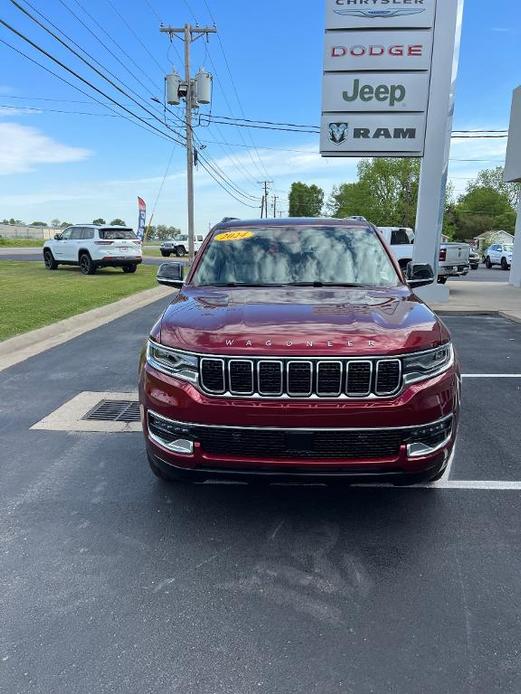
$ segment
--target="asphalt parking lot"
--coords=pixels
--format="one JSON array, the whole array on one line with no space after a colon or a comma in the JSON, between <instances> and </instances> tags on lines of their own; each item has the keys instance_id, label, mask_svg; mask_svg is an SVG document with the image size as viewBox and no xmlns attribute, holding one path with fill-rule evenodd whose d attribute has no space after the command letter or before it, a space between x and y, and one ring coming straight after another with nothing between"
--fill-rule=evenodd
<instances>
[{"instance_id":1,"label":"asphalt parking lot","mask_svg":"<svg viewBox=\"0 0 521 694\"><path fill-rule=\"evenodd\" d=\"M164 301L140 310L0 373L0 497L1 579L0 691L8 693L173 693L191 694L312 693L517 693L521 691L521 377L521 325L491 317L447 317L465 374L460 435L449 479L436 488L366 488L272 487L261 489L233 485L163 486L148 471L140 433L86 433L30 430L31 426L80 392L93 390L121 392L135 391L137 352Z\"/></svg>"}]
</instances>

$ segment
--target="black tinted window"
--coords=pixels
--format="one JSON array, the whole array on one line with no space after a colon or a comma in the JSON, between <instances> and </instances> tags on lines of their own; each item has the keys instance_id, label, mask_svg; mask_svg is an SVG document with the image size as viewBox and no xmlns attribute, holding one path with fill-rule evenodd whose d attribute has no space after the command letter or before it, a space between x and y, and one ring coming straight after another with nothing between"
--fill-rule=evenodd
<instances>
[{"instance_id":1,"label":"black tinted window","mask_svg":"<svg viewBox=\"0 0 521 694\"><path fill-rule=\"evenodd\" d=\"M80 227L76 227L72 228L71 233L69 238L72 240L78 240L82 238L82 228Z\"/></svg>"},{"instance_id":2,"label":"black tinted window","mask_svg":"<svg viewBox=\"0 0 521 694\"><path fill-rule=\"evenodd\" d=\"M94 229L90 228L83 228L81 238L84 240L94 239Z\"/></svg>"},{"instance_id":3,"label":"black tinted window","mask_svg":"<svg viewBox=\"0 0 521 694\"><path fill-rule=\"evenodd\" d=\"M305 226L289 227L257 227L216 231L202 258L192 282L198 285L233 284L252 284L259 285L304 283L347 284L378 286L396 286L398 282L397 274L377 234L371 228L324 226L309 227Z\"/></svg>"},{"instance_id":4,"label":"black tinted window","mask_svg":"<svg viewBox=\"0 0 521 694\"><path fill-rule=\"evenodd\" d=\"M137 239L137 238L132 229L112 229L99 229L99 235L100 239L110 240L127 239Z\"/></svg>"},{"instance_id":5,"label":"black tinted window","mask_svg":"<svg viewBox=\"0 0 521 694\"><path fill-rule=\"evenodd\" d=\"M409 245L411 242L408 235L406 230L402 228L403 229L396 229L391 232L391 245Z\"/></svg>"}]
</instances>

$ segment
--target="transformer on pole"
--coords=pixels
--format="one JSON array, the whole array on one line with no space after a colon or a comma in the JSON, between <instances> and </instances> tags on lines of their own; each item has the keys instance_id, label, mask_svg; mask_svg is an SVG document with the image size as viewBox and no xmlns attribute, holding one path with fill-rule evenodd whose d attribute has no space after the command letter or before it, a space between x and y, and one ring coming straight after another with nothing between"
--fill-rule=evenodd
<instances>
[{"instance_id":1,"label":"transformer on pole","mask_svg":"<svg viewBox=\"0 0 521 694\"><path fill-rule=\"evenodd\" d=\"M200 27L187 24L183 27L160 26L160 33L168 33L171 39L177 36L184 41L185 72L184 81L174 69L165 79L166 103L178 106L183 98L186 106L185 122L187 158L187 204L189 259L192 263L194 256L194 209L193 174L194 161L192 111L200 105L211 103L212 85L212 76L201 68L194 78L191 77L190 58L190 51L191 45L196 39L217 31L215 27Z\"/></svg>"}]
</instances>

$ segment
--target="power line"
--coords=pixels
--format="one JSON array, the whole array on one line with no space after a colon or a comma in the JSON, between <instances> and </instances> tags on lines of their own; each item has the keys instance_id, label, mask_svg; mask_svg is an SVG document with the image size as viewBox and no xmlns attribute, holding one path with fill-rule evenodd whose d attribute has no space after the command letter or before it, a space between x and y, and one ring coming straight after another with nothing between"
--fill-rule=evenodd
<instances>
[{"instance_id":1,"label":"power line","mask_svg":"<svg viewBox=\"0 0 521 694\"><path fill-rule=\"evenodd\" d=\"M142 119L146 127L117 111L111 106L101 101L60 75L25 53L4 39L0 39L0 43L4 44L12 50L39 67L82 94L88 96L91 100L112 111L118 116L155 135L167 140L172 139L165 133L159 135L151 130L149 125ZM19 34L25 40L30 43L32 42ZM129 111L134 118L139 118ZM0 23L5 24L1 18ZM38 46L34 46L39 50ZM42 48L41 52L45 52ZM16 30L13 31L17 34ZM53 61L55 59L51 57ZM87 83L85 80L81 80Z\"/></svg>"},{"instance_id":2,"label":"power line","mask_svg":"<svg viewBox=\"0 0 521 694\"><path fill-rule=\"evenodd\" d=\"M175 142L184 146L183 142L162 131L154 125L149 123L143 118L118 102L71 68L42 48L22 33L0 18L0 24L16 35L31 46L95 91L126 112L131 116L144 124L145 129L166 139ZM5 40L0 39L0 42L6 45L16 52L83 94L105 107L113 109L99 100L32 58ZM201 165L212 179L232 197L242 204L251 207L255 207L239 199L227 186L227 181L222 182L217 178L218 174L214 173L211 169L207 168L206 158ZM143 127L130 118L122 116L131 122L143 128Z\"/></svg>"},{"instance_id":3,"label":"power line","mask_svg":"<svg viewBox=\"0 0 521 694\"><path fill-rule=\"evenodd\" d=\"M233 76L220 34L217 34L217 38L218 42L230 80L238 105L242 116L245 117L245 114ZM266 177L269 178L269 175L264 164L264 163L257 150L256 145L250 133L248 133L249 137ZM205 6L215 27L216 24L216 20L208 3L207 0L203 0Z\"/></svg>"},{"instance_id":4,"label":"power line","mask_svg":"<svg viewBox=\"0 0 521 694\"><path fill-rule=\"evenodd\" d=\"M120 59L104 41L74 12L64 0L58 0L72 15L119 64L145 89L148 89L135 73L131 71L126 63ZM80 8L103 33L107 35L122 54L126 56L135 66L139 70L145 74L141 67L133 59L120 45L113 37L109 35L103 27L81 4L78 0L73 0ZM155 81L148 75L146 75L149 81L155 85Z\"/></svg>"},{"instance_id":5,"label":"power line","mask_svg":"<svg viewBox=\"0 0 521 694\"><path fill-rule=\"evenodd\" d=\"M120 19L127 27L130 32L161 71L164 71L164 67L161 66L155 57L150 51L146 45L135 31L126 19L119 11L112 1L113 0L105 0Z\"/></svg>"},{"instance_id":6,"label":"power line","mask_svg":"<svg viewBox=\"0 0 521 694\"><path fill-rule=\"evenodd\" d=\"M132 93L138 97L137 99L133 97L86 59L41 22L15 0L10 0L13 5L58 42L79 59L99 76L107 82L118 91L129 99L140 108L158 121L161 125L165 125L162 119L142 104L143 99L139 94L126 85L108 70L104 67L103 69L122 84ZM78 46L68 35L49 21L47 17L38 11L39 14L68 40ZM79 46L77 47L94 61L95 59L86 51ZM32 42L28 41L39 50L42 50ZM64 64L53 58L57 62L64 68ZM122 107L120 103L116 104L127 111L126 107ZM46 53L48 58L51 54ZM28 0L24 1L30 5ZM17 32L20 36L24 36ZM89 83L89 86L94 86Z\"/></svg>"},{"instance_id":7,"label":"power line","mask_svg":"<svg viewBox=\"0 0 521 694\"><path fill-rule=\"evenodd\" d=\"M69 73L87 85L92 89L129 114L146 125L164 136L165 133L146 121L140 116L134 113L97 87L95 85L58 59L53 56L47 51L39 46L33 41L16 29L2 19L0 19L0 24L16 35ZM183 145L184 143L170 136L176 142ZM147 111L151 115L157 119L153 112ZM23 11L31 17L30 13L28 13L22 8ZM49 30L43 27L47 32L53 34ZM110 81L100 73L103 78L110 82ZM58 36L59 43L63 43ZM118 91L125 92L118 87ZM36 23L40 22L33 18ZM15 4L15 0L10 0ZM88 64L88 61L82 60ZM73 53L77 53L70 49ZM97 72L96 68L92 68Z\"/></svg>"}]
</instances>

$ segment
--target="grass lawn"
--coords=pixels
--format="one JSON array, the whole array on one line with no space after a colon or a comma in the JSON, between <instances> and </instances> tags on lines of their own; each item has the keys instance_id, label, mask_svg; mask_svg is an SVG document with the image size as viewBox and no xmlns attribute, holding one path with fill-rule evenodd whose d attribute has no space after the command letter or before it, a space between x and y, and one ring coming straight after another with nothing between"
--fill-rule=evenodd
<instances>
[{"instance_id":1,"label":"grass lawn","mask_svg":"<svg viewBox=\"0 0 521 694\"><path fill-rule=\"evenodd\" d=\"M61 267L55 271L48 271L41 262L0 260L0 340L2 340L112 302L136 292L156 286L155 276L157 271L156 266L139 265L136 274L126 274L120 269L107 268L99 270L93 276L83 276L77 267Z\"/></svg>"},{"instance_id":2,"label":"grass lawn","mask_svg":"<svg viewBox=\"0 0 521 694\"><path fill-rule=\"evenodd\" d=\"M3 247L23 248L24 247L42 247L45 240L39 239L7 238L0 237L0 248Z\"/></svg>"}]
</instances>

